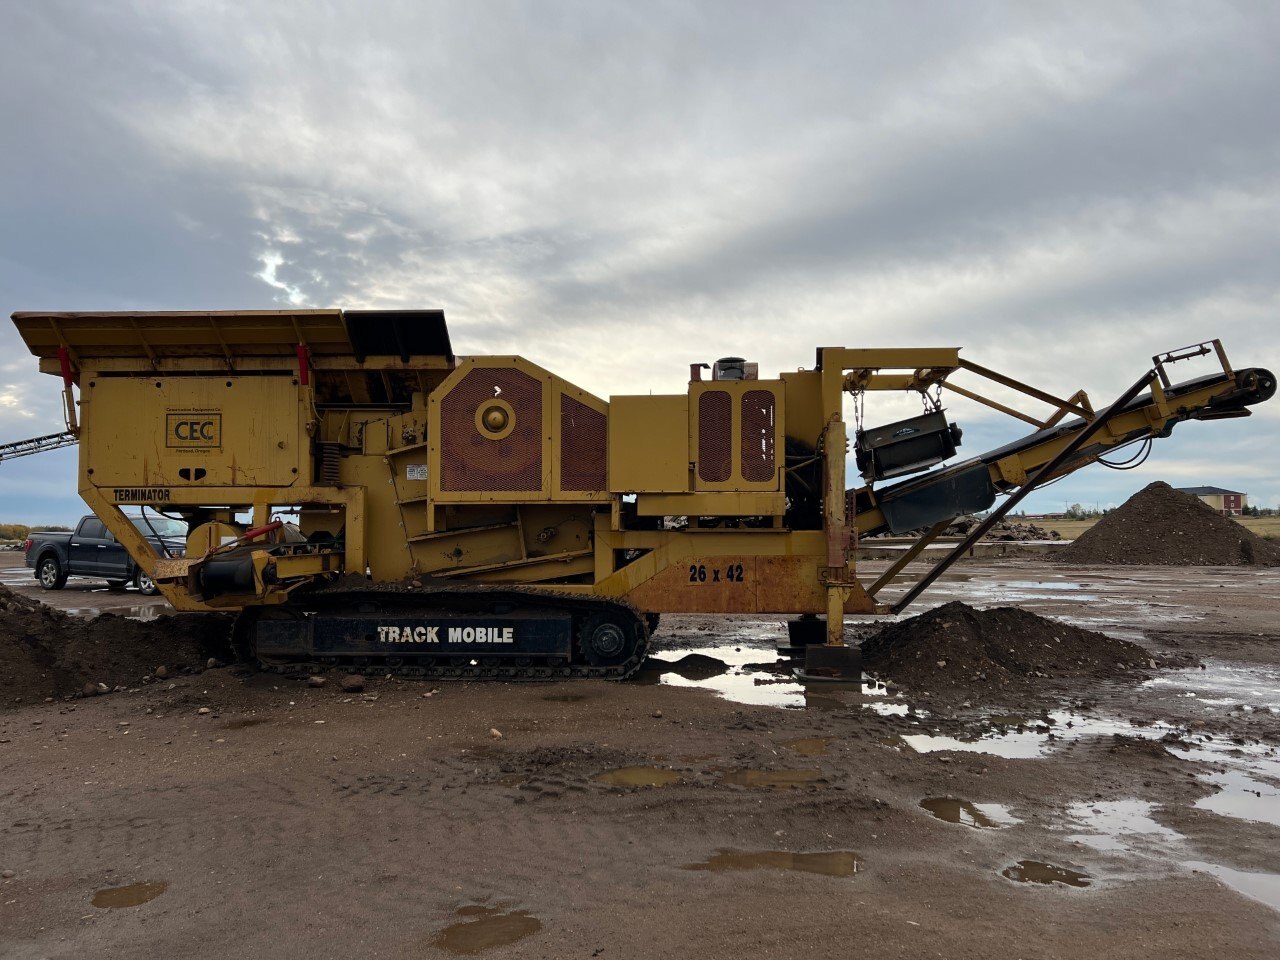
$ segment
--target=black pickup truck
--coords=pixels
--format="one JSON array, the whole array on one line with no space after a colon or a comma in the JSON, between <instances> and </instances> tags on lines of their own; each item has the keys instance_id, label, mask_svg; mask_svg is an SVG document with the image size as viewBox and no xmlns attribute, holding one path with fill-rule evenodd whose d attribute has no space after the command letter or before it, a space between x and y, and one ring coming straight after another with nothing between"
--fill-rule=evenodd
<instances>
[{"instance_id":1,"label":"black pickup truck","mask_svg":"<svg viewBox=\"0 0 1280 960\"><path fill-rule=\"evenodd\" d=\"M151 579L141 572L123 547L95 515L82 517L73 533L39 532L33 531L24 544L26 566L34 569L36 578L44 589L62 589L70 576L105 579L111 589L125 589L131 581L143 595L152 596L159 592ZM185 523L167 518L134 516L129 518L160 555L181 556L185 551L186 534Z\"/></svg>"}]
</instances>

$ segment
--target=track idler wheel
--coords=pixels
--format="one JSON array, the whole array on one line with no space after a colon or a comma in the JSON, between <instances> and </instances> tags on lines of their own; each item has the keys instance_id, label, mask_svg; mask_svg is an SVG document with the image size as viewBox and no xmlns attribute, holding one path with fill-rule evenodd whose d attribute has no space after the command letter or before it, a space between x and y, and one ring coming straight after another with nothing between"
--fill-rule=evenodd
<instances>
[{"instance_id":1,"label":"track idler wheel","mask_svg":"<svg viewBox=\"0 0 1280 960\"><path fill-rule=\"evenodd\" d=\"M578 648L583 659L592 666L601 667L616 666L625 663L634 657L647 635L647 627L642 619L629 611L622 609L609 609L594 612L585 617L578 630Z\"/></svg>"}]
</instances>

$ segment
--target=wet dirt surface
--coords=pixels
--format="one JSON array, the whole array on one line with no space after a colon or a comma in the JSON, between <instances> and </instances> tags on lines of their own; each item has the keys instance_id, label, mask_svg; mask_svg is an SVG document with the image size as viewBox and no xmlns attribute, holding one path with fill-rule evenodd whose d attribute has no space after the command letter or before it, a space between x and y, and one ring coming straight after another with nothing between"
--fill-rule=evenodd
<instances>
[{"instance_id":1,"label":"wet dirt surface","mask_svg":"<svg viewBox=\"0 0 1280 960\"><path fill-rule=\"evenodd\" d=\"M964 562L927 600L1016 605L1142 644L1157 657L1187 653L1204 666L1149 670L1132 680L1046 681L1034 691L947 692L866 681L804 687L774 655L785 617L664 617L654 654L669 665L698 654L680 673L657 664L644 683L420 684L371 678L362 694L223 667L103 697L11 706L0 719L0 957L483 957L850 956L849 939L832 933L833 918L858 932L857 956L1009 956L1037 957L1275 957L1280 941L1280 657L1280 571L1251 568L1081 568L1008 560ZM132 908L92 908L95 893L165 878L165 892ZM1085 875L1089 886L1015 881L1001 873L1036 863ZM663 769L677 778L663 787L611 785L597 776L629 768ZM951 823L921 801L968 803Z\"/></svg>"},{"instance_id":2,"label":"wet dirt surface","mask_svg":"<svg viewBox=\"0 0 1280 960\"><path fill-rule=\"evenodd\" d=\"M806 852L797 853L775 850L750 852L722 848L707 860L699 863L686 865L685 869L718 872L768 869L818 874L823 876L846 877L855 875L861 866L861 861L856 853L848 851Z\"/></svg>"}]
</instances>

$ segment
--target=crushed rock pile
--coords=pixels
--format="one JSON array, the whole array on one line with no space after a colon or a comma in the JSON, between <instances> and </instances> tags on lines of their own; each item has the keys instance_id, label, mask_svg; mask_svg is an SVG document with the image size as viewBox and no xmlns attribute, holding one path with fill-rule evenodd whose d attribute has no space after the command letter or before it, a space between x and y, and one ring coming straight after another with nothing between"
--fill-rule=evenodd
<instances>
[{"instance_id":1,"label":"crushed rock pile","mask_svg":"<svg viewBox=\"0 0 1280 960\"><path fill-rule=\"evenodd\" d=\"M1061 536L1056 532L1029 522L1021 522L1005 518L998 522L984 536L984 541L1011 542L1048 541L1061 540ZM974 515L965 515L955 519L942 533L943 537L965 537L982 522L982 518ZM923 527L904 535L911 536L919 536L927 533L929 528Z\"/></svg>"},{"instance_id":2,"label":"crushed rock pile","mask_svg":"<svg viewBox=\"0 0 1280 960\"><path fill-rule=\"evenodd\" d=\"M1263 539L1234 520L1220 515L1197 497L1177 491L1164 482L1157 481L1149 485L1102 519L1058 555L1061 561L1076 564L1152 565L1280 565L1280 546Z\"/></svg>"},{"instance_id":3,"label":"crushed rock pile","mask_svg":"<svg viewBox=\"0 0 1280 960\"><path fill-rule=\"evenodd\" d=\"M229 618L224 615L176 614L142 622L107 613L91 619L69 615L0 586L0 708L125 686L138 686L145 678L153 678L159 665L171 674L201 669L210 658L229 659Z\"/></svg>"},{"instance_id":4,"label":"crushed rock pile","mask_svg":"<svg viewBox=\"0 0 1280 960\"><path fill-rule=\"evenodd\" d=\"M994 525L992 529L984 536L984 540L1012 542L1061 540L1061 536L1056 531L1052 531L1032 523L1003 519ZM945 536L966 536L983 521L981 517L967 515L956 519L944 532Z\"/></svg>"},{"instance_id":5,"label":"crushed rock pile","mask_svg":"<svg viewBox=\"0 0 1280 960\"><path fill-rule=\"evenodd\" d=\"M982 610L954 601L914 617L887 626L861 643L864 668L882 678L919 691L946 692L1005 686L1024 686L1047 679L1103 679L1124 676L1156 665L1152 654L1141 646L1010 607Z\"/></svg>"}]
</instances>

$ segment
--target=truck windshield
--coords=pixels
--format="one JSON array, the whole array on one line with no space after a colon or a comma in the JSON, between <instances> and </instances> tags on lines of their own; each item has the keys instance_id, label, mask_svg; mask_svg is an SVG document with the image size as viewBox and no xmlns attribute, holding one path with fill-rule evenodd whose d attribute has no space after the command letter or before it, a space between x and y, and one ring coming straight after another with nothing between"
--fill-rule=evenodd
<instances>
[{"instance_id":1,"label":"truck windshield","mask_svg":"<svg viewBox=\"0 0 1280 960\"><path fill-rule=\"evenodd\" d=\"M145 518L137 515L129 518L138 530L145 536L151 536L158 535L163 538L185 539L187 534L186 524L182 521L156 516L149 516Z\"/></svg>"}]
</instances>

